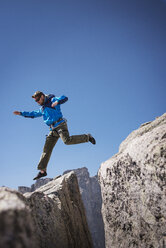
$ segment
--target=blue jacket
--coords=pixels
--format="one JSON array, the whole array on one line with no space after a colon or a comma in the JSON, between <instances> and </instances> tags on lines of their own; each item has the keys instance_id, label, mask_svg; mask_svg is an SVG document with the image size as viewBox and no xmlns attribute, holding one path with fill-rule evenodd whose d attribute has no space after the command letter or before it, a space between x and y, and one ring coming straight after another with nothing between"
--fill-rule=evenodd
<instances>
[{"instance_id":1,"label":"blue jacket","mask_svg":"<svg viewBox=\"0 0 166 248\"><path fill-rule=\"evenodd\" d=\"M21 112L21 115L25 117L32 118L40 117L43 116L44 122L49 126L50 126L55 122L59 120L61 118L63 118L62 111L61 113L60 105L66 102L68 99L67 97L63 95L60 97L56 97L53 95L49 95L45 97L45 101L43 105L39 110L35 111L27 112L25 111ZM53 125L55 127L59 125L61 123L65 121L63 119ZM53 108L50 106L56 101L58 101L58 105L57 105ZM52 131L51 127L50 128Z\"/></svg>"}]
</instances>

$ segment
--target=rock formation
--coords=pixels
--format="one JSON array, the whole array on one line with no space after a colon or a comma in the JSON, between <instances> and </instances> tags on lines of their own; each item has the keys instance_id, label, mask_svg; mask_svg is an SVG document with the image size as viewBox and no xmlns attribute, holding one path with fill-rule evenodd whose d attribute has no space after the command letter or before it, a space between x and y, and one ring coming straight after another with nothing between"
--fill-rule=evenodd
<instances>
[{"instance_id":1,"label":"rock formation","mask_svg":"<svg viewBox=\"0 0 166 248\"><path fill-rule=\"evenodd\" d=\"M101 212L102 201L101 196L101 191L97 176L91 177L89 175L88 169L85 167L81 168L72 170L76 173L80 190L80 191L85 208L88 225L90 230L93 242L94 248L105 248L105 243L104 226L102 217ZM65 171L64 174L69 172L70 171Z\"/></svg>"},{"instance_id":2,"label":"rock formation","mask_svg":"<svg viewBox=\"0 0 166 248\"><path fill-rule=\"evenodd\" d=\"M101 186L103 203L102 208L103 218L105 227L106 247L111 248L166 248L166 113L152 122L143 124L139 129L132 132L120 146L119 153L114 156L106 162L102 163L99 172L99 178Z\"/></svg>"},{"instance_id":3,"label":"rock formation","mask_svg":"<svg viewBox=\"0 0 166 248\"><path fill-rule=\"evenodd\" d=\"M35 235L34 237L35 229L33 223L33 222L30 209L25 202L25 199L22 194L14 190L8 188L2 187L0 189L0 248L24 248L30 248L28 247L34 248L38 248L36 241L37 241Z\"/></svg>"},{"instance_id":4,"label":"rock formation","mask_svg":"<svg viewBox=\"0 0 166 248\"><path fill-rule=\"evenodd\" d=\"M101 191L97 176L91 177L89 175L88 169L85 167L81 168L72 170L73 171L74 171L77 177L80 191L83 202L85 207L87 220L90 232L92 237L93 243L94 248L105 248L105 241L104 226L102 217L101 212L102 201L101 196ZM43 185L54 179L47 178L45 179L41 179L37 180L35 184L34 184L30 187L26 187L22 186L18 187L18 191L22 193L28 192L32 192ZM71 172L71 170L68 170L63 173L64 174Z\"/></svg>"},{"instance_id":5,"label":"rock formation","mask_svg":"<svg viewBox=\"0 0 166 248\"><path fill-rule=\"evenodd\" d=\"M31 187L20 186L18 187L18 191L23 194L28 192L32 192L39 188L40 187L44 185L53 180L52 178L46 178L42 179L38 179L35 183L31 185Z\"/></svg>"},{"instance_id":6,"label":"rock formation","mask_svg":"<svg viewBox=\"0 0 166 248\"><path fill-rule=\"evenodd\" d=\"M25 247L44 248L92 248L92 242L87 223L84 208L80 194L76 175L72 172L51 181L45 185L37 189L36 192L23 194L7 189L1 188L0 201L0 243L0 247L7 248ZM8 197L7 192L11 192Z\"/></svg>"}]
</instances>

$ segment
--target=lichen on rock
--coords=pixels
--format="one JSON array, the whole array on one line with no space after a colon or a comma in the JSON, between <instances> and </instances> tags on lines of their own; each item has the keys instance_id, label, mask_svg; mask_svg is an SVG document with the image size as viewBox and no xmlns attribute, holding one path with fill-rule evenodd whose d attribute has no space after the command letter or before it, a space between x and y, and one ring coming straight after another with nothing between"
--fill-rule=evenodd
<instances>
[{"instance_id":1,"label":"lichen on rock","mask_svg":"<svg viewBox=\"0 0 166 248\"><path fill-rule=\"evenodd\" d=\"M101 186L102 196L103 201L102 210L105 228L106 246L108 248L132 248L136 247L141 248L163 248L166 244L166 188L166 113L152 122L150 122L131 133L121 145L118 153L110 159L101 165L99 172L99 178Z\"/></svg>"}]
</instances>

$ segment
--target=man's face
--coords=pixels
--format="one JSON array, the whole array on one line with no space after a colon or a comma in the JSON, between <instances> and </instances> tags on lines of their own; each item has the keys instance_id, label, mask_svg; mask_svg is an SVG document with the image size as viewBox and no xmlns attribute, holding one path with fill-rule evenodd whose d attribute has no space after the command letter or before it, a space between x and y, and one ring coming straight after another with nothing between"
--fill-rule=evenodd
<instances>
[{"instance_id":1,"label":"man's face","mask_svg":"<svg viewBox=\"0 0 166 248\"><path fill-rule=\"evenodd\" d=\"M42 95L39 97L40 96L35 97L35 101L40 105L43 105L44 103L45 97L46 96Z\"/></svg>"}]
</instances>

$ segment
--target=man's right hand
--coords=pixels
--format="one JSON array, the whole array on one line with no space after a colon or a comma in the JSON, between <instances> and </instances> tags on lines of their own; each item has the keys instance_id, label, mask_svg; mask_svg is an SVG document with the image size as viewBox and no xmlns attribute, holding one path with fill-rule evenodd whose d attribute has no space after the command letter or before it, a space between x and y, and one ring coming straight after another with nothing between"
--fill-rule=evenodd
<instances>
[{"instance_id":1,"label":"man's right hand","mask_svg":"<svg viewBox=\"0 0 166 248\"><path fill-rule=\"evenodd\" d=\"M21 112L19 111L14 111L13 114L17 115L21 115Z\"/></svg>"}]
</instances>

